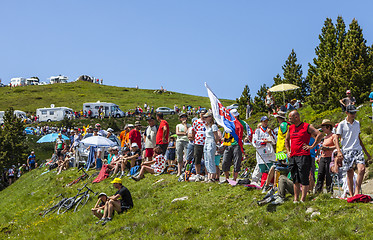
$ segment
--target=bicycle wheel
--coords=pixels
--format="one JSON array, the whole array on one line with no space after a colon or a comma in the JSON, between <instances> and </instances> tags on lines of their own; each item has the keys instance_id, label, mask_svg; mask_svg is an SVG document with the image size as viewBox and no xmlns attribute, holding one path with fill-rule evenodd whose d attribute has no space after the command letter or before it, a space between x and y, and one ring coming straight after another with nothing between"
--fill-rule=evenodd
<instances>
[{"instance_id":1,"label":"bicycle wheel","mask_svg":"<svg viewBox=\"0 0 373 240\"><path fill-rule=\"evenodd\" d=\"M66 199L66 201L64 201L58 209L57 214L62 214L69 210L73 206L74 202L75 199L73 198L68 198L70 199Z\"/></svg>"},{"instance_id":2,"label":"bicycle wheel","mask_svg":"<svg viewBox=\"0 0 373 240\"><path fill-rule=\"evenodd\" d=\"M79 211L88 201L90 196L89 195L89 194L82 196L77 202L76 206L75 207L74 212Z\"/></svg>"}]
</instances>

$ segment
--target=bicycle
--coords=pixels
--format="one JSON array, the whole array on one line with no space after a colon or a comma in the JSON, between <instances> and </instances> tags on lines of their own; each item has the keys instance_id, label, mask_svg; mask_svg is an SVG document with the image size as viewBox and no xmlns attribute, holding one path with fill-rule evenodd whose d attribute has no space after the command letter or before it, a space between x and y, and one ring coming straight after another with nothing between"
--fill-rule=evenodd
<instances>
[{"instance_id":1,"label":"bicycle","mask_svg":"<svg viewBox=\"0 0 373 240\"><path fill-rule=\"evenodd\" d=\"M58 210L58 209L63 203L64 202L65 202L67 198L63 198L65 197L61 194L59 194L59 195L54 198L62 197L62 201L61 199L57 204L55 204L51 207L47 209L42 213L39 213L39 215L43 216L41 217L45 217L47 214L52 213Z\"/></svg>"},{"instance_id":2,"label":"bicycle","mask_svg":"<svg viewBox=\"0 0 373 240\"><path fill-rule=\"evenodd\" d=\"M66 183L66 187L69 187L77 183L82 180L84 180L88 178L89 180L90 175L89 177L88 173L86 173L84 169L82 167L80 168L79 168L78 172L83 171L83 174L76 179L71 182L67 184Z\"/></svg>"},{"instance_id":3,"label":"bicycle","mask_svg":"<svg viewBox=\"0 0 373 240\"><path fill-rule=\"evenodd\" d=\"M78 189L78 193L74 196L66 199L58 209L57 214L62 214L71 209L75 206L74 211L74 212L79 211L79 209L85 205L88 201L90 196L89 193L91 192L97 195L93 190L86 186L89 183L86 183L82 188ZM81 193L81 192L85 187L87 190Z\"/></svg>"}]
</instances>

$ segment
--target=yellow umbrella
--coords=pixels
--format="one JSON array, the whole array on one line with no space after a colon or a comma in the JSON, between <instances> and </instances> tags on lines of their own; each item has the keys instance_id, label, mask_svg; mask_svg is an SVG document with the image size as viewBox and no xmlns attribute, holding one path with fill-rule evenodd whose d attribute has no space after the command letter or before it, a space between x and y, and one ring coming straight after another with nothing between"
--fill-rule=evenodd
<instances>
[{"instance_id":1,"label":"yellow umbrella","mask_svg":"<svg viewBox=\"0 0 373 240\"><path fill-rule=\"evenodd\" d=\"M267 89L271 92L283 92L283 96L284 106L285 104L285 96L284 92L286 91L295 90L299 88L298 86L291 84L281 84L274 86L269 89Z\"/></svg>"}]
</instances>

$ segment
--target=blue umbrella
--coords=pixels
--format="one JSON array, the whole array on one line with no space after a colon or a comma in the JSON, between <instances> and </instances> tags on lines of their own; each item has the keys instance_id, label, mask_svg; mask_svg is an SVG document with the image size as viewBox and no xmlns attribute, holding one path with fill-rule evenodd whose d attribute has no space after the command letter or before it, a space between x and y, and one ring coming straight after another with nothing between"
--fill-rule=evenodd
<instances>
[{"instance_id":1,"label":"blue umbrella","mask_svg":"<svg viewBox=\"0 0 373 240\"><path fill-rule=\"evenodd\" d=\"M48 134L40 138L37 142L38 143L52 142L56 142L55 141L58 137L58 133L50 133L52 134ZM69 140L69 138L67 136L63 135L62 134L62 138L65 140Z\"/></svg>"}]
</instances>

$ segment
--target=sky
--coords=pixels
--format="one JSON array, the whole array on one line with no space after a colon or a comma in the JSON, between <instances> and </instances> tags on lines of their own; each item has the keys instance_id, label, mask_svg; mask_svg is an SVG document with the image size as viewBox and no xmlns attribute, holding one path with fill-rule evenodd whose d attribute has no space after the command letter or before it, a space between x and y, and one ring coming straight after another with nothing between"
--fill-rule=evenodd
<instances>
[{"instance_id":1,"label":"sky","mask_svg":"<svg viewBox=\"0 0 373 240\"><path fill-rule=\"evenodd\" d=\"M0 77L3 83L9 83L11 78L38 76L41 81L48 81L49 76L66 75L72 81L84 74L103 79L104 84L125 87L136 87L147 89L158 89L162 86L167 90L202 96L207 96L205 81L219 98L235 99L240 96L245 85L249 86L253 97L262 84L272 86L275 75L282 74L282 67L293 48L302 67L304 77L306 76L309 62L315 57L315 48L319 43L318 36L326 18L331 18L335 24L337 16L342 16L348 27L353 18L357 19L368 45L372 44L373 34L372 1L305 1L197 0L180 1L170 0L146 0L138 1L116 0L105 1L87 0L32 0L2 0L0 4Z\"/></svg>"}]
</instances>

